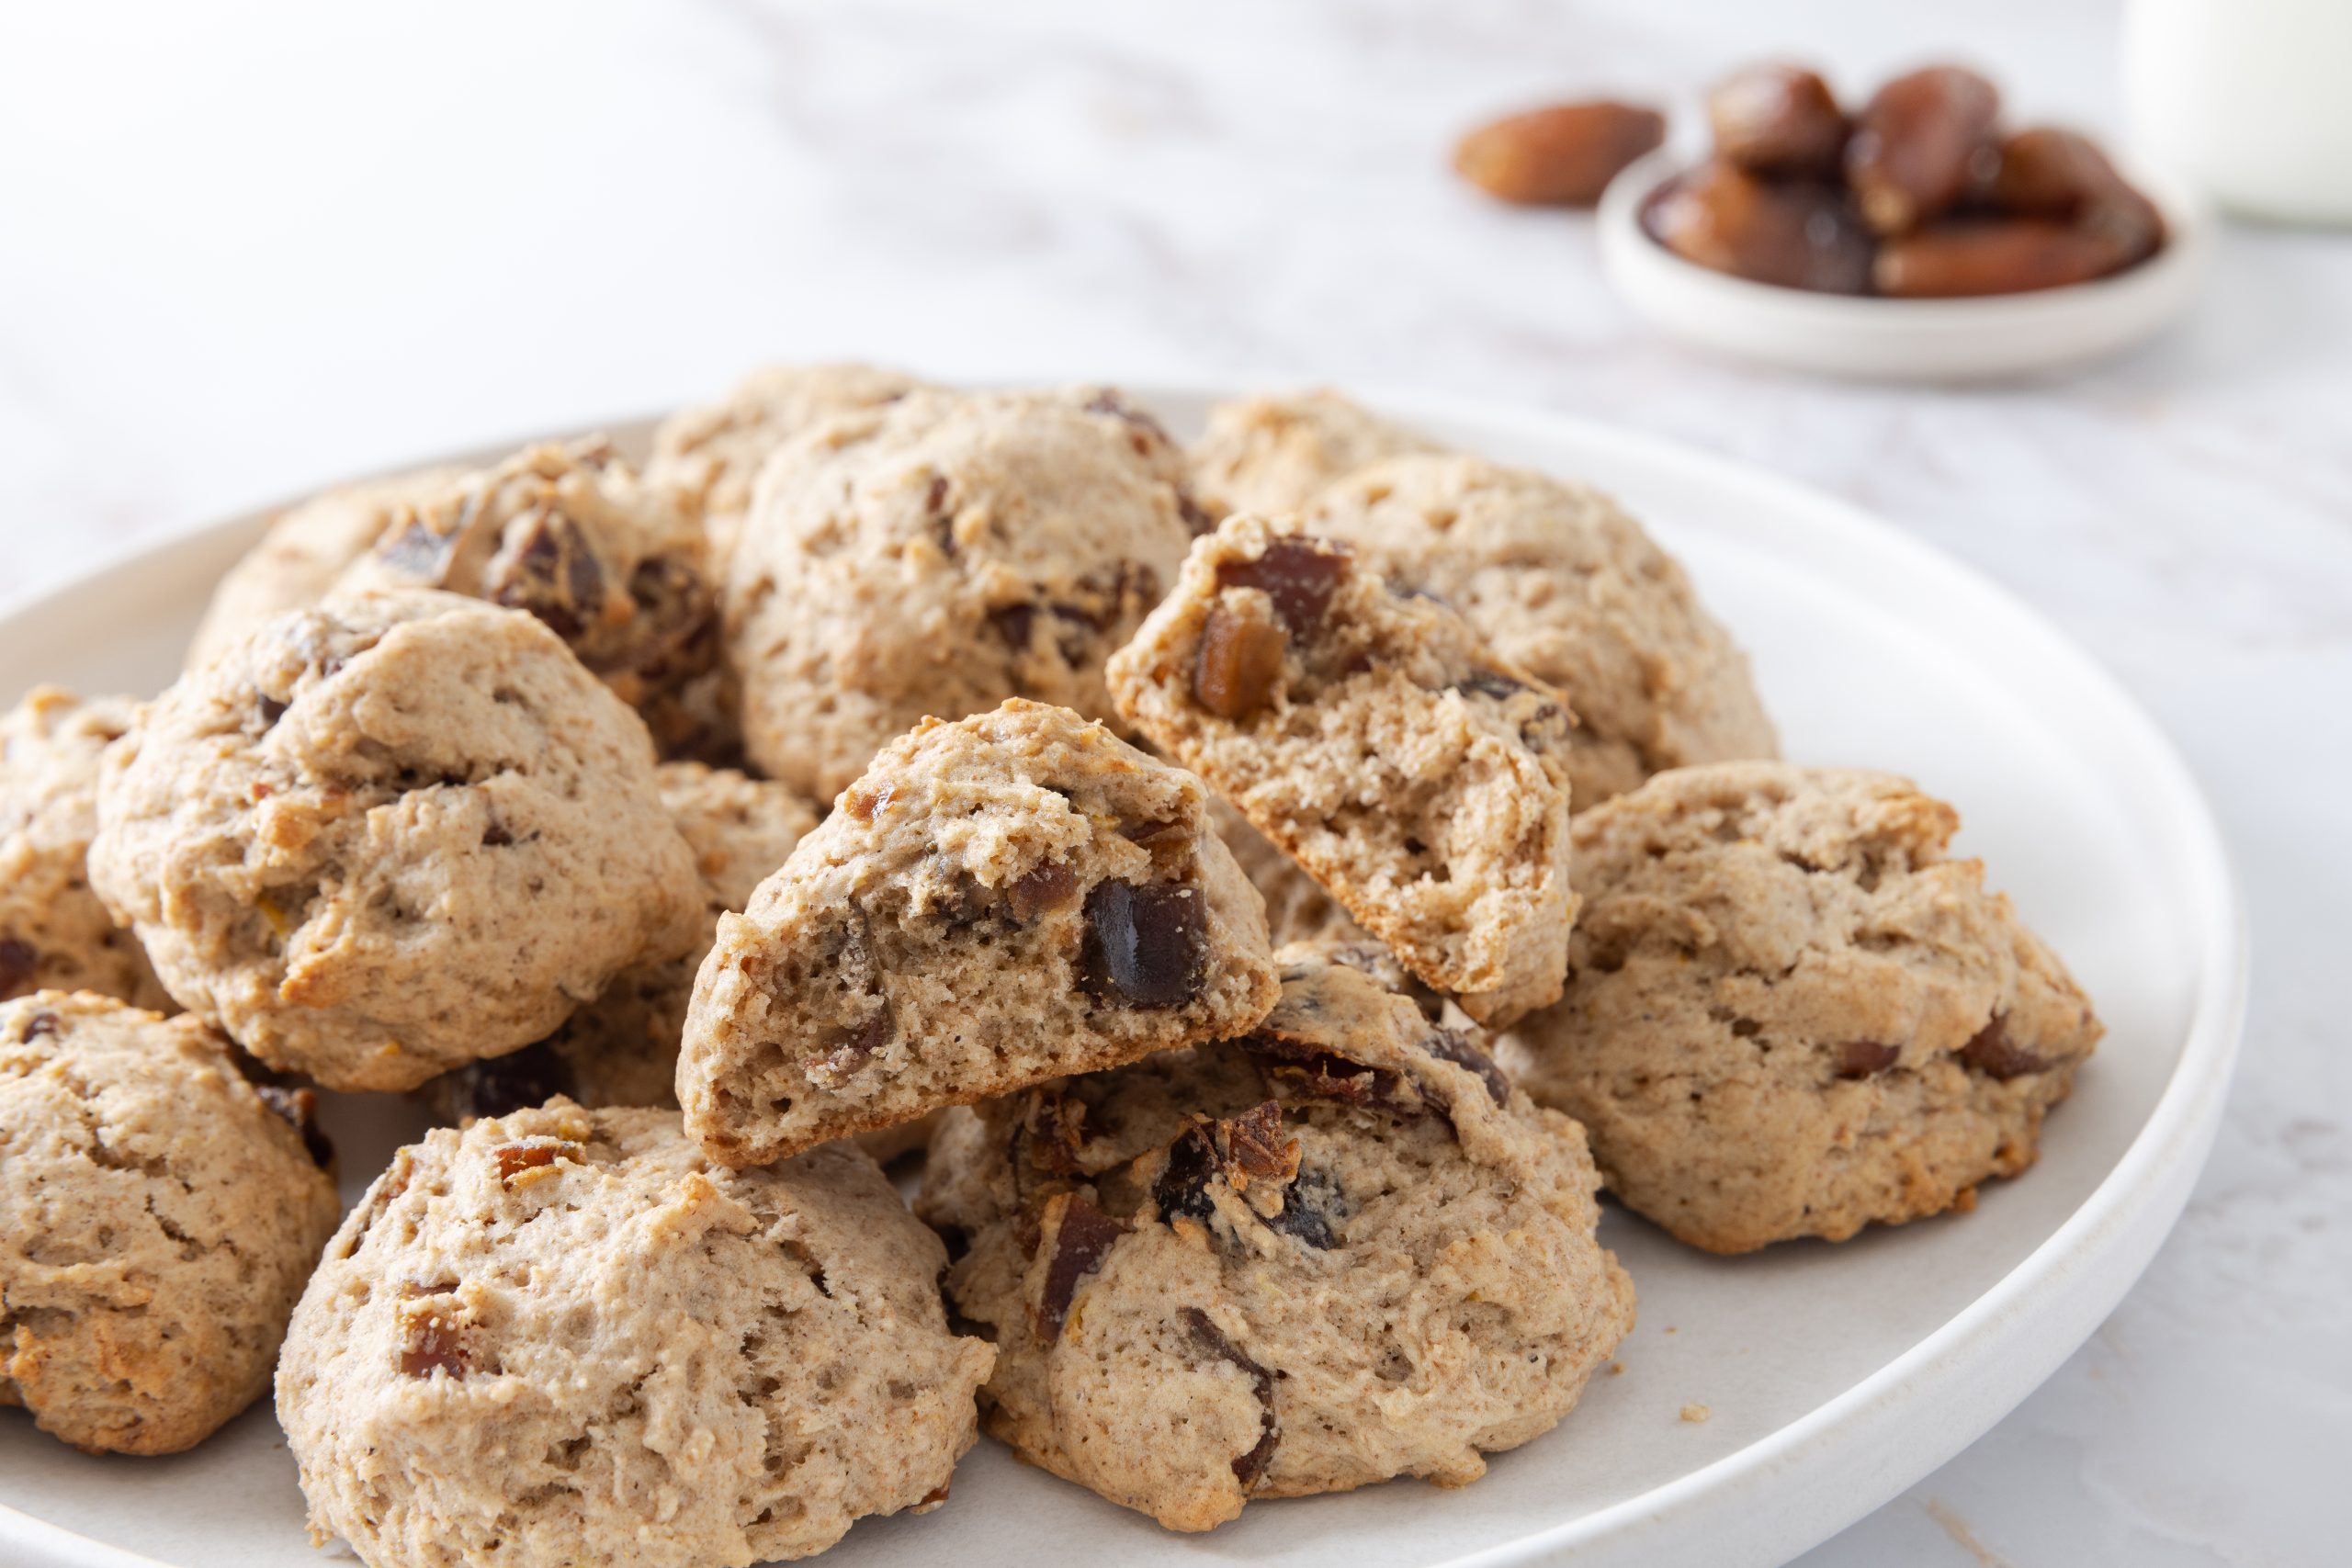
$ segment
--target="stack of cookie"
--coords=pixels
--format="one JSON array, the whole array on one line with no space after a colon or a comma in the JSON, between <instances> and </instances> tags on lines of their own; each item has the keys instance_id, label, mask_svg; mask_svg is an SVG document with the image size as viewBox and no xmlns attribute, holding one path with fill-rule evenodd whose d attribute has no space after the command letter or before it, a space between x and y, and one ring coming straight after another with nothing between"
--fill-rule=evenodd
<instances>
[{"instance_id":1,"label":"stack of cookie","mask_svg":"<svg viewBox=\"0 0 2352 1568\"><path fill-rule=\"evenodd\" d=\"M319 1540L341 1536L370 1564L743 1563L821 1551L864 1516L938 1507L981 1425L1032 1462L1178 1529L1208 1529L1260 1500L1420 1475L1452 1486L1560 1422L1633 1325L1634 1287L1596 1235L1602 1188L1684 1242L1725 1253L1969 1207L1978 1182L2022 1171L2099 1027L2059 962L1946 846L1956 815L1893 776L1783 765L1744 659L1671 558L1604 495L1441 447L1328 392L1226 404L1190 453L1116 391L958 392L862 366L768 370L662 428L642 472L597 440L351 488L288 511L220 589L180 681L148 705L36 692L0 728L0 1399L92 1451L162 1453L199 1442L270 1381ZM314 1090L409 1094L446 1124L399 1153L340 1224ZM876 1162L927 1148L912 1213Z\"/></svg>"}]
</instances>

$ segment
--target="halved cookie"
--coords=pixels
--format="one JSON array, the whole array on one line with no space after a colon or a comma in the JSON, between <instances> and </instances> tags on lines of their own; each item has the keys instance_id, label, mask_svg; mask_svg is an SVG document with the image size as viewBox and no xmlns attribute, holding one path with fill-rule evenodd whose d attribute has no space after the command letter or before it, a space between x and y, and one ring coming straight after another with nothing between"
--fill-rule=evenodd
<instances>
[{"instance_id":1,"label":"halved cookie","mask_svg":"<svg viewBox=\"0 0 2352 1568\"><path fill-rule=\"evenodd\" d=\"M678 1086L688 1128L715 1156L738 1165L763 1163L831 1138L1252 1026L1277 995L1260 901L1207 822L1205 792L1192 775L1149 758L1073 712L1016 699L956 724L929 719L884 750L741 915L723 918L689 1008Z\"/></svg>"},{"instance_id":2,"label":"halved cookie","mask_svg":"<svg viewBox=\"0 0 2352 1568\"><path fill-rule=\"evenodd\" d=\"M1120 710L1161 749L1203 776L1428 984L1453 994L1474 1018L1500 1024L1557 998L1576 904L1567 879L1569 711L1561 694L1498 659L1462 618L1436 602L1394 591L1348 545L1307 535L1297 522L1232 516L1193 547L1176 588L1107 668Z\"/></svg>"}]
</instances>

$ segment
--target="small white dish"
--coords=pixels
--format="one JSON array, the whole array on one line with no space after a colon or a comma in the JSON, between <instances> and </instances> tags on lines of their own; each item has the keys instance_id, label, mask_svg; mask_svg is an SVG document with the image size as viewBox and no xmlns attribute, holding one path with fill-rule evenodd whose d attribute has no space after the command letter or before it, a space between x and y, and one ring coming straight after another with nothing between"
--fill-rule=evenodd
<instances>
[{"instance_id":1,"label":"small white dish","mask_svg":"<svg viewBox=\"0 0 2352 1568\"><path fill-rule=\"evenodd\" d=\"M945 1560L1038 1568L1197 1568L1210 1561L1286 1568L1345 1562L1354 1568L1766 1568L1814 1545L1919 1480L2003 1416L2088 1337L2140 1274L2180 1213L2219 1125L2243 1021L2247 968L2245 916L2217 829L2184 763L2128 694L2055 628L1996 585L1842 502L1741 465L1651 437L1531 412L1384 396L1374 405L1451 444L1595 482L1617 493L1688 567L1705 598L1748 649L1790 758L1900 770L1962 808L1961 853L1978 856L2094 997L2110 1032L2047 1127L2041 1162L2021 1179L1988 1183L1973 1213L1728 1259L1700 1255L1612 1205L1600 1230L1635 1280L1641 1321L1620 1357L1559 1428L1494 1460L1486 1480L1455 1491L1406 1480L1349 1495L1258 1504L1209 1537L1176 1536L982 1442L956 1470L952 1504L932 1515L864 1520L821 1560L826 1568L905 1568ZM353 1557L308 1545L293 1462L266 1398L194 1451L158 1459L92 1458L37 1432L25 1411L0 1408L0 1565L10 1568L333 1568ZM260 534L267 511L215 523L28 603L0 604L0 702L40 682L149 694L170 681L214 580ZM402 1097L325 1095L349 1202L424 1122ZM1215 390L1130 389L1182 435L1196 431ZM609 426L625 453L642 452L650 421Z\"/></svg>"},{"instance_id":2,"label":"small white dish","mask_svg":"<svg viewBox=\"0 0 2352 1568\"><path fill-rule=\"evenodd\" d=\"M2207 209L2177 182L2157 171L2130 165L2125 172L2164 214L2166 243L2149 260L2105 279L2030 293L1951 299L1895 299L1817 293L1753 282L1686 262L1653 239L1640 224L1641 205L1664 181L1697 161L1687 152L1667 147L1623 170L1604 194L1596 216L1603 273L1625 302L1660 329L1687 342L1786 368L1874 381L1960 381L2009 377L2080 364L2120 352L2151 337L2185 313L2196 299L2211 250L2212 222Z\"/></svg>"}]
</instances>

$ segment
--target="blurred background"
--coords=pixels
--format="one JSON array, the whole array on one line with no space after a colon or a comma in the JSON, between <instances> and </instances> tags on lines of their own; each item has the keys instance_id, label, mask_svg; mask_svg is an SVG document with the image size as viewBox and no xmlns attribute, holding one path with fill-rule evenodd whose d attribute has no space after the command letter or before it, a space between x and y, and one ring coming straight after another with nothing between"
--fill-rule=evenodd
<instances>
[{"instance_id":1,"label":"blurred background","mask_svg":"<svg viewBox=\"0 0 2352 1568\"><path fill-rule=\"evenodd\" d=\"M1453 141L1477 122L1551 99L1608 94L1658 104L1689 140L1707 85L1758 56L1812 62L1849 95L1910 65L1957 59L1995 77L2018 119L2055 120L2124 142L2120 6L2109 0L1989 0L1963 8L1836 0L1545 4L1532 0L1197 0L1182 6L888 0L849 6L697 0L691 4L11 5L0 16L0 582L14 600L155 537L357 472L705 397L760 360L861 356L941 377L1357 383L1534 405L1649 429L1825 487L1974 563L2037 604L2120 673L2189 753L2229 829L2256 914L2257 987L2246 1059L2217 1155L2182 1226L2125 1306L2047 1387L1955 1462L1804 1562L2195 1565L2340 1561L2341 1455L2352 1439L2351 1263L2337 1228L2352 1210L2352 1069L2335 990L2352 840L2338 797L2352 755L2352 237L2326 230L2225 222L2195 309L2150 345L2077 373L1955 389L1830 382L1714 358L1644 325L1604 286L1588 216L1497 205L1451 172Z\"/></svg>"}]
</instances>

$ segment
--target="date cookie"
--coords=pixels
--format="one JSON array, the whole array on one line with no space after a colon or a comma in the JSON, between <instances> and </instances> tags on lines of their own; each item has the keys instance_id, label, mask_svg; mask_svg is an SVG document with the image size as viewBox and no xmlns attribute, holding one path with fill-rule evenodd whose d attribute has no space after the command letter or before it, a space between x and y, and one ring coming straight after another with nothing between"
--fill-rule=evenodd
<instances>
[{"instance_id":1,"label":"date cookie","mask_svg":"<svg viewBox=\"0 0 2352 1568\"><path fill-rule=\"evenodd\" d=\"M669 490L690 517L699 520L709 537L712 560L724 564L749 505L759 471L778 446L827 418L887 405L922 385L916 378L893 370L855 363L763 367L747 375L717 402L680 411L656 430L646 479Z\"/></svg>"},{"instance_id":2,"label":"date cookie","mask_svg":"<svg viewBox=\"0 0 2352 1568\"><path fill-rule=\"evenodd\" d=\"M265 1391L289 1314L340 1213L333 1181L307 1139L307 1095L257 1089L241 1074L228 1043L190 1017L164 1018L95 994L47 991L0 1004L0 1404L26 1406L40 1428L90 1453L164 1454L195 1446Z\"/></svg>"},{"instance_id":3,"label":"date cookie","mask_svg":"<svg viewBox=\"0 0 2352 1568\"><path fill-rule=\"evenodd\" d=\"M530 613L555 632L584 664L643 716L663 755L725 755L732 734L714 734L733 697L718 675L718 606L701 532L662 491L639 479L603 439L537 445L490 468L465 474L401 508L377 539L335 580L336 593L441 589Z\"/></svg>"},{"instance_id":4,"label":"date cookie","mask_svg":"<svg viewBox=\"0 0 2352 1568\"><path fill-rule=\"evenodd\" d=\"M1208 412L1205 432L1189 451L1193 486L1205 512L1216 519L1238 512L1274 514L1299 511L1328 485L1385 457L1441 450L1437 444L1377 415L1337 391L1326 389L1256 396L1215 404Z\"/></svg>"},{"instance_id":5,"label":"date cookie","mask_svg":"<svg viewBox=\"0 0 2352 1568\"><path fill-rule=\"evenodd\" d=\"M723 917L690 1008L677 1084L688 1130L729 1164L763 1163L825 1140L1250 1027L1274 1003L1277 989L1258 899L1207 823L1204 792L1193 775L1158 761L1069 711L1018 700L955 724L928 719L885 750L741 915Z\"/></svg>"},{"instance_id":6,"label":"date cookie","mask_svg":"<svg viewBox=\"0 0 2352 1568\"><path fill-rule=\"evenodd\" d=\"M277 513L260 540L220 581L185 658L185 667L194 671L233 646L261 623L289 610L310 607L326 595L337 577L373 545L397 513L439 492L465 472L456 467L440 467L335 488Z\"/></svg>"},{"instance_id":7,"label":"date cookie","mask_svg":"<svg viewBox=\"0 0 2352 1568\"><path fill-rule=\"evenodd\" d=\"M0 720L0 1000L41 989L96 991L154 1010L171 1007L132 933L118 927L87 881L86 856L95 829L100 754L133 725L138 705L129 698L80 699L53 686L35 689Z\"/></svg>"},{"instance_id":8,"label":"date cookie","mask_svg":"<svg viewBox=\"0 0 2352 1568\"><path fill-rule=\"evenodd\" d=\"M859 1517L936 1506L977 1432L973 1393L994 1360L989 1346L949 1332L935 1283L945 1255L867 1156L836 1145L766 1169L736 1172L710 1165L669 1112L583 1109L560 1100L543 1108L434 1133L399 1153L334 1235L296 1312L277 1379L277 1410L299 1469L315 1540L340 1536L373 1568L444 1568L459 1562L553 1568L604 1562L684 1568L803 1557L834 1544Z\"/></svg>"},{"instance_id":9,"label":"date cookie","mask_svg":"<svg viewBox=\"0 0 2352 1568\"><path fill-rule=\"evenodd\" d=\"M696 974L720 915L742 910L761 881L780 867L819 818L811 808L782 785L694 762L662 763L655 776L662 804L694 853L706 905L703 940L683 957L632 967L617 975L595 1000L578 1009L554 1033L523 1050L458 1066L426 1084L421 1095L438 1119L450 1123L535 1107L560 1094L583 1106L676 1108L675 1068L684 1018Z\"/></svg>"},{"instance_id":10,"label":"date cookie","mask_svg":"<svg viewBox=\"0 0 2352 1568\"><path fill-rule=\"evenodd\" d=\"M1572 940L1566 996L1521 1026L1529 1091L1583 1122L1612 1191L1679 1239L1710 1251L1736 1254L1797 1235L1843 1240L1872 1222L1894 1224L1972 1205L1978 1183L2031 1165L2045 1111L2064 1098L2102 1031L2084 994L2003 897L1984 892L1981 863L1944 858L1957 813L1891 774L1739 762L1669 772L1576 820L1573 866L1586 908Z\"/></svg>"},{"instance_id":11,"label":"date cookie","mask_svg":"<svg viewBox=\"0 0 2352 1568\"><path fill-rule=\"evenodd\" d=\"M1194 544L1174 590L1108 665L1107 681L1123 714L1162 751L1199 773L1427 984L1453 995L1474 1019L1500 1025L1557 998L1576 904L1567 877L1569 713L1561 694L1499 660L1460 616L1442 604L1393 592L1346 544L1307 535L1296 523L1238 514Z\"/></svg>"},{"instance_id":12,"label":"date cookie","mask_svg":"<svg viewBox=\"0 0 2352 1568\"><path fill-rule=\"evenodd\" d=\"M963 1249L946 1281L958 1314L991 1330L999 1360L982 1397L989 1428L1028 1461L1180 1530L1204 1530L1236 1517L1250 1500L1346 1490L1407 1474L1459 1486L1483 1475L1486 1453L1521 1445L1558 1424L1634 1323L1633 1286L1596 1238L1598 1179L1576 1123L1514 1091L1472 1034L1439 1028L1414 1003L1330 952L1284 949L1282 1001L1255 1032L952 1112L934 1142L917 1210Z\"/></svg>"},{"instance_id":13,"label":"date cookie","mask_svg":"<svg viewBox=\"0 0 2352 1568\"><path fill-rule=\"evenodd\" d=\"M1101 675L1103 660L1133 633L1184 558L1192 514L1178 450L1155 423L1110 391L911 393L887 406L830 421L780 449L765 470L733 554L726 599L726 638L741 682L745 751L761 770L814 798L830 799L860 773L876 751L926 716L953 720L990 710L1008 696L1028 697L1116 723Z\"/></svg>"},{"instance_id":14,"label":"date cookie","mask_svg":"<svg viewBox=\"0 0 2352 1568\"><path fill-rule=\"evenodd\" d=\"M646 728L536 617L454 595L423 592L337 600L266 623L236 649L170 688L104 759L90 881L117 918L132 925L170 994L266 1064L341 1089L406 1089L458 1064L517 1049L547 1034L623 969L691 951L707 916L692 853L662 806Z\"/></svg>"},{"instance_id":15,"label":"date cookie","mask_svg":"<svg viewBox=\"0 0 2352 1568\"><path fill-rule=\"evenodd\" d=\"M1700 603L1684 571L1613 501L1589 487L1467 457L1418 456L1377 463L1329 488L1306 511L1311 530L1351 542L1391 580L1449 603L1508 660L1563 693L1578 721L1571 739L1570 773L1576 809L1586 810L1660 770L1698 763L1776 755L1777 739L1751 682L1746 657Z\"/></svg>"}]
</instances>

